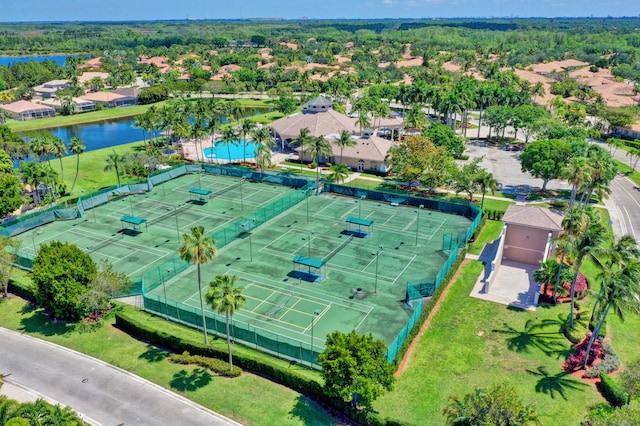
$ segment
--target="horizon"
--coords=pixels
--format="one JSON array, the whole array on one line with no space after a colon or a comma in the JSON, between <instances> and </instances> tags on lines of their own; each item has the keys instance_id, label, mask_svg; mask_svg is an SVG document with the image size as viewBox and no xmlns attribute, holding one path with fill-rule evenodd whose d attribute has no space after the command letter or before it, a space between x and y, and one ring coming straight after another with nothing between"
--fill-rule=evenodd
<instances>
[{"instance_id":1,"label":"horizon","mask_svg":"<svg viewBox=\"0 0 640 426\"><path fill-rule=\"evenodd\" d=\"M246 0L234 3L204 4L198 0L166 0L159 2L152 0L112 0L108 6L89 0L31 0L28 4L11 1L3 7L0 23L62 23L66 22L87 23L182 21L263 20L267 21L280 20L295 21L310 20L348 20L417 19L421 20L446 19L601 19L638 18L640 14L640 3L636 0L613 0L602 2L598 0L521 0L517 2L498 0L356 0L347 3L340 0L325 0L311 5L293 0L273 0L269 2Z\"/></svg>"}]
</instances>

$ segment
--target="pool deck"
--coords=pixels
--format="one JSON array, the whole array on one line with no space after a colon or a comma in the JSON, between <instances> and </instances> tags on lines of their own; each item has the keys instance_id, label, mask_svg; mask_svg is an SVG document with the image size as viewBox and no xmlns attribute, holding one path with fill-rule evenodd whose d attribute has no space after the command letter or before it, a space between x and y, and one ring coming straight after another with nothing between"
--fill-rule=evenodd
<instances>
[{"instance_id":1,"label":"pool deck","mask_svg":"<svg viewBox=\"0 0 640 426\"><path fill-rule=\"evenodd\" d=\"M208 163L221 164L229 163L229 160L207 157L205 156L204 149L211 147L211 138L207 138L197 145L194 141L188 141L183 143L182 146L183 154L185 158L195 161L203 161ZM272 164L275 165L279 164L290 158L290 154L280 153L272 153ZM249 163L256 163L256 158L251 158L249 157L245 160ZM234 160L230 162L237 162L242 160Z\"/></svg>"}]
</instances>

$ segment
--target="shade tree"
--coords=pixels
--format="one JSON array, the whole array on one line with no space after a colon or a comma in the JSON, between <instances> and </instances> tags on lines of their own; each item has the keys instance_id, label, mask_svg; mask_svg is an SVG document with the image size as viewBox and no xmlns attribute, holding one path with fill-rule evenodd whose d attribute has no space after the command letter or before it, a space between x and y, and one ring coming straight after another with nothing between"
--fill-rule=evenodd
<instances>
[{"instance_id":1,"label":"shade tree","mask_svg":"<svg viewBox=\"0 0 640 426\"><path fill-rule=\"evenodd\" d=\"M373 401L386 392L392 390L394 380L393 373L394 369L392 364L388 362L386 357L387 349L383 341L374 339L371 334L358 334L354 329L346 335L338 330L328 334L324 351L318 355L317 362L321 366L325 393L330 396L337 397L346 402L351 402L354 407L361 407L367 410L371 410Z\"/></svg>"},{"instance_id":2,"label":"shade tree","mask_svg":"<svg viewBox=\"0 0 640 426\"><path fill-rule=\"evenodd\" d=\"M535 177L543 180L542 191L546 190L548 182L559 177L564 167L572 156L571 146L564 140L556 139L554 140L541 140L533 142L527 145L519 156L522 171L531 173Z\"/></svg>"}]
</instances>

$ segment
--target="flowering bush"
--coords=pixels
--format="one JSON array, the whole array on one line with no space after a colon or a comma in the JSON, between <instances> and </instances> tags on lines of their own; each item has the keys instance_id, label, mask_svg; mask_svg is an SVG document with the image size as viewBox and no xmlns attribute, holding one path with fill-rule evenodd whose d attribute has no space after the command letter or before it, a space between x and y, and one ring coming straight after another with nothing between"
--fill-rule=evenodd
<instances>
[{"instance_id":1,"label":"flowering bush","mask_svg":"<svg viewBox=\"0 0 640 426\"><path fill-rule=\"evenodd\" d=\"M566 372L572 372L581 369L585 355L590 335L590 332L583 341L575 347L575 351L567 358L562 367ZM592 345L587 364L591 365L596 359L601 358L603 353L602 346L599 340L595 340Z\"/></svg>"}]
</instances>

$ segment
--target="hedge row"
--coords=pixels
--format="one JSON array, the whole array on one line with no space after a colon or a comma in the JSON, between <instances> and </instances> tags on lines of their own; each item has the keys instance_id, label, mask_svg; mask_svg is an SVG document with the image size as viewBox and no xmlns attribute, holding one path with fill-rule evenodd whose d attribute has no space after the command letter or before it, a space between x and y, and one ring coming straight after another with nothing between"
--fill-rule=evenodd
<instances>
[{"instance_id":1,"label":"hedge row","mask_svg":"<svg viewBox=\"0 0 640 426\"><path fill-rule=\"evenodd\" d=\"M427 304L424 308L422 313L409 333L399 350L395 362L397 366L400 363L404 357L412 341L414 340L422 326L433 309L444 290L459 268L466 255L467 248L466 246L460 250L458 257L436 291L434 293Z\"/></svg>"},{"instance_id":2,"label":"hedge row","mask_svg":"<svg viewBox=\"0 0 640 426\"><path fill-rule=\"evenodd\" d=\"M603 396L612 406L616 407L620 407L628 404L629 400L628 395L621 390L616 383L610 376L606 374L602 374L599 388Z\"/></svg>"},{"instance_id":3,"label":"hedge row","mask_svg":"<svg viewBox=\"0 0 640 426\"><path fill-rule=\"evenodd\" d=\"M382 418L376 413L354 410L351 405L339 399L328 397L323 391L321 384L314 380L300 376L296 371L287 369L280 365L269 362L268 358L257 359L245 354L234 354L233 358L235 366L257 373L310 397L326 407L330 407L343 413L359 424L370 426L413 426L409 424ZM184 340L179 337L168 334L158 329L152 324L144 324L134 318L126 312L117 312L115 316L117 327L126 332L144 340L177 353L182 353L186 352L208 358L226 359L228 355L226 351L194 342Z\"/></svg>"},{"instance_id":4,"label":"hedge row","mask_svg":"<svg viewBox=\"0 0 640 426\"><path fill-rule=\"evenodd\" d=\"M230 371L228 362L215 358L211 358L198 355L192 355L185 351L181 354L170 354L169 361L178 364L188 365L193 364L206 368L219 375L229 377L238 377L242 374L242 370L234 364L232 372Z\"/></svg>"},{"instance_id":5,"label":"hedge row","mask_svg":"<svg viewBox=\"0 0 640 426\"><path fill-rule=\"evenodd\" d=\"M176 353L188 352L192 354L211 358L226 359L229 354L225 351L214 347L183 340L182 338L168 334L148 324L143 324L125 312L116 312L116 326L122 330L159 346L170 350ZM234 354L234 362L238 367L267 376L275 381L320 401L326 400L322 387L318 382L298 375L295 370L288 370L276 364L272 364L264 359L259 360L244 354Z\"/></svg>"},{"instance_id":6,"label":"hedge row","mask_svg":"<svg viewBox=\"0 0 640 426\"><path fill-rule=\"evenodd\" d=\"M9 292L29 301L34 302L36 298L35 297L35 289L31 283L32 282L24 283L19 281L11 280L9 286Z\"/></svg>"}]
</instances>

